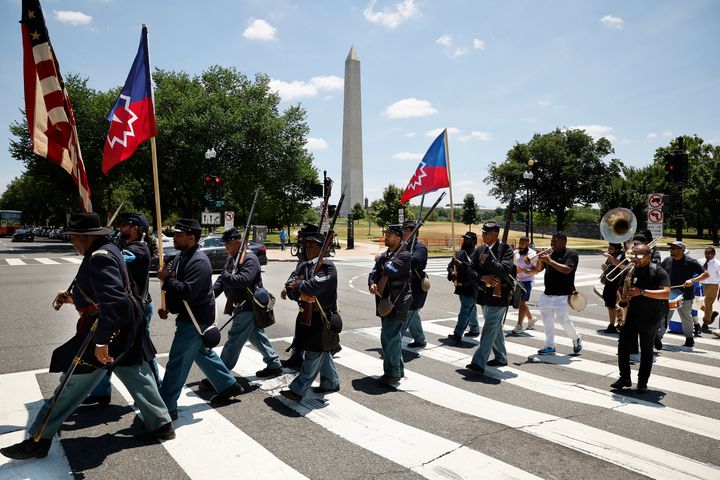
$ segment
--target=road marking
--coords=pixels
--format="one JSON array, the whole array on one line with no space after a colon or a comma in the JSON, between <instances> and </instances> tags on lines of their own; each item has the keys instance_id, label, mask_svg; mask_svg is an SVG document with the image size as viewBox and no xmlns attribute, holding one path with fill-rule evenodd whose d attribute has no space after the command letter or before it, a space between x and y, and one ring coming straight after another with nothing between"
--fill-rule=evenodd
<instances>
[{"instance_id":1,"label":"road marking","mask_svg":"<svg viewBox=\"0 0 720 480\"><path fill-rule=\"evenodd\" d=\"M504 367L498 368L486 367L485 375L534 392L569 401L605 408L697 434L716 440L720 440L720 420L686 412L610 391L597 389L591 386L555 380L512 367ZM440 345L428 343L424 349L407 348L407 341L403 341L403 348L416 354L458 367L463 367L471 361L472 356ZM364 335L377 341L380 337L381 327L372 327L351 331L358 334Z\"/></svg>"},{"instance_id":2,"label":"road marking","mask_svg":"<svg viewBox=\"0 0 720 480\"><path fill-rule=\"evenodd\" d=\"M306 479L304 476L277 458L272 453L233 424L190 389L184 386L178 400L179 416L175 422L176 436L175 440L161 442L164 447L190 478L236 479L240 477L258 479ZM112 384L131 406L134 402L129 392L116 376L112 376ZM164 375L164 369L159 365L160 374Z\"/></svg>"},{"instance_id":3,"label":"road marking","mask_svg":"<svg viewBox=\"0 0 720 480\"><path fill-rule=\"evenodd\" d=\"M82 263L82 259L81 258L71 257L61 257L61 259L69 263L75 264L79 264Z\"/></svg>"},{"instance_id":4,"label":"road marking","mask_svg":"<svg viewBox=\"0 0 720 480\"><path fill-rule=\"evenodd\" d=\"M262 389L301 415L346 440L352 443L403 466L426 478L439 480L456 479L476 479L481 477L497 479L538 479L539 477L455 442L394 420L376 412L338 393L330 395L326 398L310 392L301 403L291 401L279 395L280 389L287 388L290 376L284 375L282 383L275 379L268 381L258 379L253 382L260 384ZM261 354L251 349L244 349L234 371L247 377L263 365Z\"/></svg>"},{"instance_id":5,"label":"road marking","mask_svg":"<svg viewBox=\"0 0 720 480\"><path fill-rule=\"evenodd\" d=\"M33 259L42 264L48 265L52 265L59 264L59 262L57 262L48 258L37 258L37 257Z\"/></svg>"},{"instance_id":6,"label":"road marking","mask_svg":"<svg viewBox=\"0 0 720 480\"><path fill-rule=\"evenodd\" d=\"M7 258L6 261L8 265L16 266L19 265L26 265L26 264L23 260L15 258Z\"/></svg>"},{"instance_id":7,"label":"road marking","mask_svg":"<svg viewBox=\"0 0 720 480\"><path fill-rule=\"evenodd\" d=\"M717 479L720 474L720 468L710 465L646 444L573 421L505 403L452 386L406 369L406 378L402 380L399 390L445 408L510 427L549 441L653 478L692 479ZM382 361L344 346L334 361L369 377L383 371Z\"/></svg>"}]
</instances>

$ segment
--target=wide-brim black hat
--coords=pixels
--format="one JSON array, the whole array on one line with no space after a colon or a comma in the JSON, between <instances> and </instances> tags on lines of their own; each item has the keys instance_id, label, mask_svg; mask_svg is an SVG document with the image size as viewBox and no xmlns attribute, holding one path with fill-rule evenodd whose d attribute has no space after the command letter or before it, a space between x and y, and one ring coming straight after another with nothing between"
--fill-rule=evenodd
<instances>
[{"instance_id":1,"label":"wide-brim black hat","mask_svg":"<svg viewBox=\"0 0 720 480\"><path fill-rule=\"evenodd\" d=\"M93 212L88 213L77 213L72 215L69 220L67 229L64 233L71 235L81 235L102 236L107 235L112 232L112 228L104 227L101 223L100 218L98 214Z\"/></svg>"}]
</instances>

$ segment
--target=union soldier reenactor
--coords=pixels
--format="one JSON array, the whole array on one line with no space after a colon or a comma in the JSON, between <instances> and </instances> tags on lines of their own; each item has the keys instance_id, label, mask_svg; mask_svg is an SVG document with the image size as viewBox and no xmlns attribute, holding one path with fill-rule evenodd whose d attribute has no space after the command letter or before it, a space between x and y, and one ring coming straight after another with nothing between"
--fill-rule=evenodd
<instances>
[{"instance_id":1,"label":"union soldier reenactor","mask_svg":"<svg viewBox=\"0 0 720 480\"><path fill-rule=\"evenodd\" d=\"M304 351L304 360L299 374L287 388L279 393L292 401L301 401L306 394L317 375L320 374L320 385L312 389L317 393L330 393L339 391L340 387L339 379L331 353L339 348L339 332L341 325L337 311L337 273L333 262L324 259L318 271L314 272L316 265L319 260L325 237L322 233L310 233L305 235L304 248L307 260L298 265L285 284L285 290L289 298L296 301L303 301L303 308L312 308L311 316L301 310L296 319L294 343L297 349Z\"/></svg>"},{"instance_id":2,"label":"union soldier reenactor","mask_svg":"<svg viewBox=\"0 0 720 480\"><path fill-rule=\"evenodd\" d=\"M454 332L447 337L450 341L459 345L466 329L469 325L469 331L464 335L470 337L478 337L480 331L477 316L476 298L477 294L477 284L471 277L470 272L472 261L476 251L477 235L473 232L467 232L462 237L462 244L460 249L454 256L447 268L448 272L448 280L453 282L455 288L454 293L460 298L460 309L456 326Z\"/></svg>"},{"instance_id":3,"label":"union soldier reenactor","mask_svg":"<svg viewBox=\"0 0 720 480\"><path fill-rule=\"evenodd\" d=\"M47 456L52 440L64 421L81 403L111 368L127 388L141 413L145 429L135 435L142 439L173 439L175 435L170 416L159 392L149 361L153 358L154 350L147 334L141 306L128 293L128 273L122 253L106 238L111 229L103 227L97 213L79 213L71 216L67 232L74 247L83 258L70 293L62 292L56 298L54 304L57 309L64 303L73 303L80 316L74 337L52 353L50 372L63 372L53 398L46 401L28 431L31 438L0 450L4 456L15 459L41 458ZM71 375L67 375L86 338L90 343L80 354L79 362Z\"/></svg>"},{"instance_id":4,"label":"union soldier reenactor","mask_svg":"<svg viewBox=\"0 0 720 480\"><path fill-rule=\"evenodd\" d=\"M415 220L407 220L402 224L403 234L403 241L407 242L410 247L411 255L411 280L410 284L411 288L412 300L409 307L408 316L402 328L403 335L408 329L414 341L407 345L411 348L423 348L427 345L421 322L420 311L424 306L427 296L427 291L423 288L423 284L426 278L425 269L427 265L428 254L427 247L417 238L419 234L419 228L413 238L409 238L416 226Z\"/></svg>"}]
</instances>

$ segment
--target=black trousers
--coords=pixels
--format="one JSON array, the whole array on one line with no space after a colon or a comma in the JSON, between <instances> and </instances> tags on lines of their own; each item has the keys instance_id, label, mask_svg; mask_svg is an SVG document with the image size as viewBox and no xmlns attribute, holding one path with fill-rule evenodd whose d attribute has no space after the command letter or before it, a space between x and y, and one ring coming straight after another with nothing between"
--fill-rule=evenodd
<instances>
[{"instance_id":1,"label":"black trousers","mask_svg":"<svg viewBox=\"0 0 720 480\"><path fill-rule=\"evenodd\" d=\"M624 325L620 331L618 347L618 365L621 378L627 379L631 379L631 372L629 359L630 353L637 345L639 335L640 360L641 358L638 379L638 384L647 384L652 369L653 351L654 342L657 332L660 319L660 311L635 312L630 309Z\"/></svg>"}]
</instances>

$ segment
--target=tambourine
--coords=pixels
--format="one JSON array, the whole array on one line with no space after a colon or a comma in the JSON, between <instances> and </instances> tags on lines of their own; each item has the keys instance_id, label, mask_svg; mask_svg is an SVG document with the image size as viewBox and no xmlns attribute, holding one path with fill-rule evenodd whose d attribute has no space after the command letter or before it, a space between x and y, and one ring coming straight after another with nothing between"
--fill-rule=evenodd
<instances>
[{"instance_id":1,"label":"tambourine","mask_svg":"<svg viewBox=\"0 0 720 480\"><path fill-rule=\"evenodd\" d=\"M568 303L571 308L575 311L580 312L584 310L587 305L587 299L583 293L576 291L568 296Z\"/></svg>"}]
</instances>

